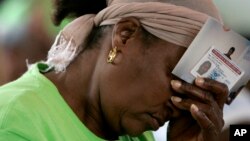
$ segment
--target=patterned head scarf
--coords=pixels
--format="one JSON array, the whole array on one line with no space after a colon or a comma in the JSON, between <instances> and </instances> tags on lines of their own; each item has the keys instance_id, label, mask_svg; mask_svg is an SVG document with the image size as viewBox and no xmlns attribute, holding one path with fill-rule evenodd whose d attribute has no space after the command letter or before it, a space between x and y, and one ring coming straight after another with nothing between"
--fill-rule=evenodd
<instances>
[{"instance_id":1,"label":"patterned head scarf","mask_svg":"<svg viewBox=\"0 0 250 141\"><path fill-rule=\"evenodd\" d=\"M55 69L56 72L60 72L65 70L70 63L86 46L87 40L93 28L95 27L107 25L112 25L116 24L119 20L125 17L134 17L138 18L142 26L145 30L159 38L174 44L184 47L188 47L203 25L208 17L212 16L219 19L216 8L215 7L210 0L164 0L169 3L161 2L157 2L160 0L108 0L107 2L108 6L97 14L90 14L84 15L78 18L73 21L62 30L57 37L51 49L48 54L47 64ZM195 6L194 5L194 1L198 1Z\"/></svg>"}]
</instances>

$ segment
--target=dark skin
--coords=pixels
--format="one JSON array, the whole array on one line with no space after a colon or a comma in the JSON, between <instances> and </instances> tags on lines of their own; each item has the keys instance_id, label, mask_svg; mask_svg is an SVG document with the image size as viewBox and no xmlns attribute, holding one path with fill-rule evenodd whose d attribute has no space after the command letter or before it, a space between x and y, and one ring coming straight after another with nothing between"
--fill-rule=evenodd
<instances>
[{"instance_id":1,"label":"dark skin","mask_svg":"<svg viewBox=\"0 0 250 141\"><path fill-rule=\"evenodd\" d=\"M45 74L57 87L63 97L78 117L93 133L102 138L109 140L114 140L120 135L128 134L132 136L138 135L147 130L156 130L166 122L170 120L170 126L168 136L169 140L201 140L211 141L215 140L223 125L222 110L226 97L227 91L227 87L221 83L210 80L205 80L204 84L189 84L183 83L178 87L178 81L173 81L174 77L171 72L186 49L154 37L145 41L145 32L141 26L139 20L135 18L130 17L121 19L116 25L104 31L104 35L96 46L81 53L71 64L64 73L56 74L53 72ZM116 46L118 49L118 54L112 64L106 62L109 51ZM170 98L174 95L182 98L182 102L171 101L177 98ZM192 104L195 104L200 110L196 111ZM190 124L189 128L182 128L186 124Z\"/></svg>"},{"instance_id":2,"label":"dark skin","mask_svg":"<svg viewBox=\"0 0 250 141\"><path fill-rule=\"evenodd\" d=\"M211 140L218 140L222 128L224 124L222 111L225 100L226 95L225 95L228 91L224 84L214 81L210 79L203 79L199 78L195 80L195 84L193 85L185 83L182 83L179 81L172 82L173 86L173 89L177 91L181 95L186 95L187 93L192 94L188 98L184 98L175 100L172 98L173 103L179 108L186 111L191 111L186 113L181 114L186 116L180 116L176 118L171 119L169 125L169 131L168 136L169 140ZM176 126L183 126L185 123L185 128L176 128ZM222 95L221 97L220 94L224 94L224 99ZM197 107L193 106L194 103ZM226 89L220 89L224 87Z\"/></svg>"}]
</instances>

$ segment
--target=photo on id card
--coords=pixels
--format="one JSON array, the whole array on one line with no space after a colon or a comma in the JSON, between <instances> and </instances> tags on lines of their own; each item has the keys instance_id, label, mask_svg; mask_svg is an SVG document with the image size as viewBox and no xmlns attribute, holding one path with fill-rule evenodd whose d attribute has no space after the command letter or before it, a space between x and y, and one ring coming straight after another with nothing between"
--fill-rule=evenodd
<instances>
[{"instance_id":1,"label":"photo on id card","mask_svg":"<svg viewBox=\"0 0 250 141\"><path fill-rule=\"evenodd\" d=\"M215 19L209 18L188 48L172 72L176 76L189 83L193 83L194 79L197 77L205 77L216 80L223 83L227 85L230 92L228 97L227 104L230 104L240 91L247 83L250 79L250 41L245 38L239 34L225 27L219 22Z\"/></svg>"}]
</instances>

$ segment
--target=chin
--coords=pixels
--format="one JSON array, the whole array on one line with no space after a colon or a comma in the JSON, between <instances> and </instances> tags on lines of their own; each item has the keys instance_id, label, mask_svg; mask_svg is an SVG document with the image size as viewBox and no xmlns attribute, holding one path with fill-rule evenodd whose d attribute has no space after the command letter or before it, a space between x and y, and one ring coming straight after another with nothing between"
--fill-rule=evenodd
<instances>
[{"instance_id":1,"label":"chin","mask_svg":"<svg viewBox=\"0 0 250 141\"><path fill-rule=\"evenodd\" d=\"M150 130L154 130L159 127L159 125L157 121L148 114L142 114L138 115L138 114L135 116L123 116L125 117L121 118L120 125L121 131L124 131L121 133L129 135L133 137L134 136L138 136L142 134L146 131Z\"/></svg>"},{"instance_id":2,"label":"chin","mask_svg":"<svg viewBox=\"0 0 250 141\"><path fill-rule=\"evenodd\" d=\"M138 136L144 133L146 131L151 129L147 129L144 124L138 122L134 123L136 122L129 124L125 124L123 127L124 134L126 134L132 137Z\"/></svg>"}]
</instances>

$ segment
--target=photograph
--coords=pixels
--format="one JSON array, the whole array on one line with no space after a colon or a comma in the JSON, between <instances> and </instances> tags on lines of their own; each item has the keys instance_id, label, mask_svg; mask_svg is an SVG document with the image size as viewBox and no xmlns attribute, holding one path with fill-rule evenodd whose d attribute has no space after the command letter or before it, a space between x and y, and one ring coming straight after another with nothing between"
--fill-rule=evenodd
<instances>
[{"instance_id":1,"label":"photograph","mask_svg":"<svg viewBox=\"0 0 250 141\"><path fill-rule=\"evenodd\" d=\"M188 83L192 83L198 77L205 77L216 80L220 82L224 83L228 86L230 93L237 93L238 89L247 83L250 79L250 67L249 54L250 50L249 41L245 38L237 33L231 30L226 30L216 19L210 18L203 27L186 51L172 72L172 73Z\"/></svg>"}]
</instances>

